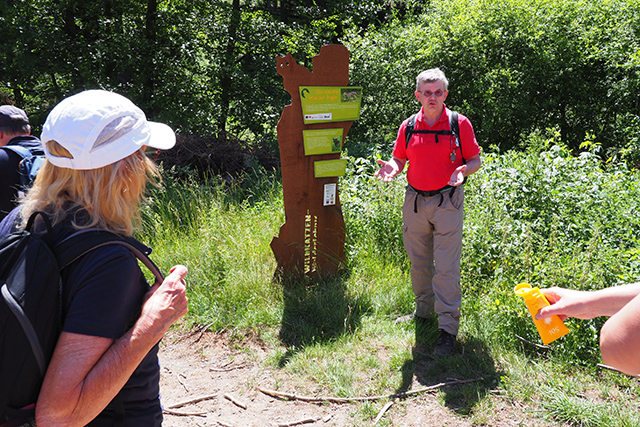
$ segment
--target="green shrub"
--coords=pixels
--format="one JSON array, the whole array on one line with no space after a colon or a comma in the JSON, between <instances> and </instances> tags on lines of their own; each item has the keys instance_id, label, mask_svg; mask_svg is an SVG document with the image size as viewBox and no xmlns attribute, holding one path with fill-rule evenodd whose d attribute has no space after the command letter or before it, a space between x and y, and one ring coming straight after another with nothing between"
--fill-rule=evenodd
<instances>
[{"instance_id":1,"label":"green shrub","mask_svg":"<svg viewBox=\"0 0 640 427\"><path fill-rule=\"evenodd\" d=\"M554 128L559 130L562 142L575 151L589 134L606 149L622 149L634 134L626 125L628 115L637 117L640 113L637 95L640 82L640 3L636 0L607 0L560 2L553 0L492 0L480 2L473 0L433 1L427 12L407 21L397 21L383 28L347 38L345 43L352 53L351 84L364 86L362 119L354 124L351 135L359 146L365 142L389 154L399 123L420 107L413 95L417 73L427 68L440 67L451 81L447 105L470 117L482 147L496 146L503 150L514 148L531 133L541 129Z\"/></svg>"}]
</instances>

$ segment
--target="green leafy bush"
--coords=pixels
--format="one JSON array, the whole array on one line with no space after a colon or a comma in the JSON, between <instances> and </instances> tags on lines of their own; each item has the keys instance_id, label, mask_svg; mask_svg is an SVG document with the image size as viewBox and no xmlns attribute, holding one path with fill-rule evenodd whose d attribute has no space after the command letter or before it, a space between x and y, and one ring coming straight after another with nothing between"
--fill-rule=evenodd
<instances>
[{"instance_id":1,"label":"green leafy bush","mask_svg":"<svg viewBox=\"0 0 640 427\"><path fill-rule=\"evenodd\" d=\"M401 121L420 107L414 97L415 76L425 68L439 67L448 75L451 91L446 104L470 117L481 145L486 148L493 146L504 150L517 147L523 139L541 129L558 128L563 143L575 150L588 135L593 135L607 153L626 146L625 141L634 136L634 129L627 127L628 115L637 116L640 112L637 96L640 79L640 3L636 0L608 0L561 2L550 0L525 0L491 1L454 0L432 2L429 10L411 20L400 21L361 36L355 35L344 40L352 53L351 83L365 87L362 119L353 126L352 135L390 153L390 144Z\"/></svg>"},{"instance_id":2,"label":"green leafy bush","mask_svg":"<svg viewBox=\"0 0 640 427\"><path fill-rule=\"evenodd\" d=\"M583 290L598 289L638 280L640 273L636 259L640 221L635 213L638 209L638 177L622 164L604 166L593 153L584 152L578 157L571 156L565 147L550 144L545 150L522 153L509 152L500 156L491 154L485 156L483 168L468 182L463 260L466 295L471 296L467 311L487 311L496 327L492 338L497 342L513 343L514 332L533 341L538 340L534 327L522 301L514 296L512 289L517 283L525 281L539 287L559 286ZM575 362L592 361L598 356L598 332L604 318L587 321L568 320L572 333L554 344L562 357Z\"/></svg>"}]
</instances>

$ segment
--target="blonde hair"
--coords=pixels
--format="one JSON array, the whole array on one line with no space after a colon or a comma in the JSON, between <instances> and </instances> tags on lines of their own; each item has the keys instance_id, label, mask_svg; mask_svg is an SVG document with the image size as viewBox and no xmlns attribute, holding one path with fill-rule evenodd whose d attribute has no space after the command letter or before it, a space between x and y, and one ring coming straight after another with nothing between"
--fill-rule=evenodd
<instances>
[{"instance_id":1,"label":"blonde hair","mask_svg":"<svg viewBox=\"0 0 640 427\"><path fill-rule=\"evenodd\" d=\"M155 165L146 155L142 148L131 155L115 163L94 170L77 170L57 167L46 160L40 170L33 185L22 202L21 218L23 228L31 214L36 211L43 211L48 214L54 227L72 214L71 224L76 230L95 227L108 229L116 233L129 236L141 224L140 207L143 200L147 182L160 183L160 175ZM68 151L55 141L47 141L47 147L52 155L71 157ZM86 215L82 215L83 223L78 223L75 214L80 209L86 211Z\"/></svg>"}]
</instances>

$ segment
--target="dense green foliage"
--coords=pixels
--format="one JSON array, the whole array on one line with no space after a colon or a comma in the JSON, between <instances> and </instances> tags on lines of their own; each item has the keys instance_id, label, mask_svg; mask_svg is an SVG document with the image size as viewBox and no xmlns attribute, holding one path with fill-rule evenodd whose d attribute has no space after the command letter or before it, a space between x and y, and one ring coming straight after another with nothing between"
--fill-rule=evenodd
<instances>
[{"instance_id":1,"label":"dense green foliage","mask_svg":"<svg viewBox=\"0 0 640 427\"><path fill-rule=\"evenodd\" d=\"M624 156L635 164L638 160L640 124L640 3L636 0L607 0L560 2L553 0L435 0L431 2L387 2L375 0L354 3L335 0L278 2L266 0L175 1L107 0L84 2L77 0L32 0L0 3L0 24L4 31L0 46L0 96L30 111L37 131L50 107L65 96L87 88L113 89L134 99L152 119L166 121L182 133L216 134L226 131L276 152L275 126L284 105L290 101L275 70L275 56L289 53L308 68L323 44L342 42L352 51L351 84L363 86L365 96L361 120L356 122L347 139L352 154L389 150L400 121L419 107L413 95L415 75L425 68L438 66L446 72L452 84L448 104L471 118L484 150L520 147L530 134L551 129L559 132L562 143L575 152L584 139L591 139L605 148L601 155Z\"/></svg>"},{"instance_id":2,"label":"dense green foliage","mask_svg":"<svg viewBox=\"0 0 640 427\"><path fill-rule=\"evenodd\" d=\"M346 42L352 53L352 83L364 86L366 95L363 119L356 123L352 132L366 134L369 140L381 146L388 146L395 136L399 121L420 107L413 95L416 75L423 69L437 66L444 70L450 81L450 94L446 104L470 117L481 145L486 148L497 147L503 150L519 146L529 134L550 128L559 131L563 142L574 151L590 134L604 147L624 148L631 139L637 141L638 129L640 77L640 4L636 1L590 1L560 2L552 0L523 1L519 0L499 1L455 0L434 2L431 11L409 20L398 21L377 31L348 38Z\"/></svg>"},{"instance_id":3,"label":"dense green foliage","mask_svg":"<svg viewBox=\"0 0 640 427\"><path fill-rule=\"evenodd\" d=\"M358 6L329 0L313 8L303 1L275 2L267 1L182 1L102 0L91 2L76 0L30 0L0 3L0 26L4 29L0 44L0 94L29 111L37 128L44 120L49 109L63 97L87 88L101 88L118 91L134 100L151 118L168 122L181 132L210 134L227 131L249 139L274 138L274 129L281 110L288 100L275 67L275 56L292 52L303 64L317 53L322 45L336 40L343 29L369 22L378 26L393 16L393 10L381 0L374 0Z\"/></svg>"}]
</instances>

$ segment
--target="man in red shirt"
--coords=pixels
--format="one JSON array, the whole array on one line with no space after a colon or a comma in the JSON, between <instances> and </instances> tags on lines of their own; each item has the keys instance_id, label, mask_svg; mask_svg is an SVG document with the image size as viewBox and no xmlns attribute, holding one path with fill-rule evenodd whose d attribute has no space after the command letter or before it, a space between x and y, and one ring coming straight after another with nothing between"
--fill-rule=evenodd
<instances>
[{"instance_id":1,"label":"man in red shirt","mask_svg":"<svg viewBox=\"0 0 640 427\"><path fill-rule=\"evenodd\" d=\"M459 327L461 299L460 274L460 261L462 241L464 189L462 185L466 177L477 171L481 167L480 150L470 121L462 115L458 115L459 136L450 134L449 118L452 113L444 104L448 94L448 80L442 71L436 68L424 71L417 76L415 96L422 106L415 119L414 131L408 143L405 136L409 118L403 122L399 129L393 152L393 157L389 161L377 160L382 167L374 174L378 179L388 182L401 172L408 160L407 180L408 184L403 207L403 239L405 249L411 262L411 275L412 287L416 297L416 330L437 315L439 333L434 353L438 355L447 355L453 352ZM416 342L417 347L423 344Z\"/></svg>"}]
</instances>

